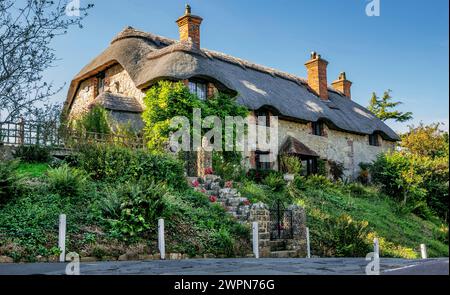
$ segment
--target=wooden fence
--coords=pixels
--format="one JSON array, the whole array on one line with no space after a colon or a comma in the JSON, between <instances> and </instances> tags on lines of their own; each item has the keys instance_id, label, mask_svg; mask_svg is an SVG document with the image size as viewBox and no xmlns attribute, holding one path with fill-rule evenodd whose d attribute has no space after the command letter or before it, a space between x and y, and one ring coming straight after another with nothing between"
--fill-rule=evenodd
<instances>
[{"instance_id":1,"label":"wooden fence","mask_svg":"<svg viewBox=\"0 0 450 295\"><path fill-rule=\"evenodd\" d=\"M93 132L77 131L55 123L39 122L27 121L21 120L18 122L8 122L0 123L0 145L18 146L25 145L36 145L59 148L71 149L77 145L84 144L100 143L109 144L115 144L132 148L143 148L145 144L143 138L138 136L128 136L111 133L112 134L106 134Z\"/></svg>"}]
</instances>

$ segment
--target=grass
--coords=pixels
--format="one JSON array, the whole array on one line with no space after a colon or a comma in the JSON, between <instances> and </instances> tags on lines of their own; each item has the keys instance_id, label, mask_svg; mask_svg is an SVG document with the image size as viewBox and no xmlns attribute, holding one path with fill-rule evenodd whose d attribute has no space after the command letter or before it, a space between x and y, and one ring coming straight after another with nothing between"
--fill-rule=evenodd
<instances>
[{"instance_id":1,"label":"grass","mask_svg":"<svg viewBox=\"0 0 450 295\"><path fill-rule=\"evenodd\" d=\"M17 173L21 176L29 178L38 178L44 175L45 173L49 168L48 164L42 163L33 164L27 163L20 163L18 169L17 168Z\"/></svg>"},{"instance_id":2,"label":"grass","mask_svg":"<svg viewBox=\"0 0 450 295\"><path fill-rule=\"evenodd\" d=\"M381 255L389 257L418 258L420 253L419 246L422 242L427 245L429 257L449 256L448 239L444 241L448 235L448 228L439 218L432 218L428 220L423 219L411 213L402 213L398 204L390 198L379 193L376 188L372 187L365 188L363 192L355 196L344 186L332 185L333 186L319 188L307 187L297 199L297 202L305 207L314 247L320 248L321 241L315 240L314 235L321 236L327 229L326 218L336 218L344 214L348 214L353 219L357 221L368 221L371 232L368 237L369 244L375 236L379 238Z\"/></svg>"}]
</instances>

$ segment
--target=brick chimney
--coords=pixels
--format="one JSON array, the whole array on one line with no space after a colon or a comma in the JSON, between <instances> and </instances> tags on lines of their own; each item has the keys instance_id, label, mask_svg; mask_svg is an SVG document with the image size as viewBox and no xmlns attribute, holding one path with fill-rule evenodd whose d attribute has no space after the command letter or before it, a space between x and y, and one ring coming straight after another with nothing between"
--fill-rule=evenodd
<instances>
[{"instance_id":1,"label":"brick chimney","mask_svg":"<svg viewBox=\"0 0 450 295\"><path fill-rule=\"evenodd\" d=\"M310 87L320 98L324 100L328 100L327 72L327 67L328 63L326 60L322 59L320 55L315 52L311 52L311 59L305 63L307 70L307 80Z\"/></svg>"},{"instance_id":2,"label":"brick chimney","mask_svg":"<svg viewBox=\"0 0 450 295\"><path fill-rule=\"evenodd\" d=\"M345 72L341 72L338 78L338 79L333 82L332 83L332 87L336 90L340 91L341 92L347 97L350 99L351 99L351 88L352 82L346 79L346 74Z\"/></svg>"},{"instance_id":3,"label":"brick chimney","mask_svg":"<svg viewBox=\"0 0 450 295\"><path fill-rule=\"evenodd\" d=\"M177 19L176 23L178 24L180 36L180 41L189 41L199 48L200 48L200 25L203 19L201 17L197 16L191 14L191 7L188 5L186 5L185 14Z\"/></svg>"}]
</instances>

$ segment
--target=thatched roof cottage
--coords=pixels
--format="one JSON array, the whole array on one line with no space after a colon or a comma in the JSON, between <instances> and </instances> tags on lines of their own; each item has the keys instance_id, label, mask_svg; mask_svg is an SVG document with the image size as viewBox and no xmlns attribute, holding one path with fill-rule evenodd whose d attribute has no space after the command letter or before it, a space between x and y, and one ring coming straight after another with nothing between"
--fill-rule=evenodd
<instances>
[{"instance_id":1,"label":"thatched roof cottage","mask_svg":"<svg viewBox=\"0 0 450 295\"><path fill-rule=\"evenodd\" d=\"M371 162L380 153L393 148L399 137L394 131L365 108L353 101L351 97L351 83L343 72L330 86L327 81L327 61L314 51L306 64L308 78L302 78L225 54L200 47L200 26L203 19L191 13L191 8L187 6L185 14L176 21L179 27L180 39L175 40L140 31L128 26L114 38L108 48L89 63L75 76L71 82L65 105L66 110L71 118L78 116L84 112L94 103L99 103L109 110L119 120L131 120L137 128L141 128L140 114L144 108L143 99L146 90L159 80L163 79L184 81L189 88L201 97L206 99L217 91L223 91L237 96L237 102L252 111L252 116L275 115L279 116L279 136L280 152L298 155L304 163L308 173L314 172L319 158L330 160L344 164L346 175L352 177L357 175L359 162ZM259 155L264 152L257 151L247 154L248 166L258 168L279 168L277 163L268 164L259 162Z\"/></svg>"}]
</instances>

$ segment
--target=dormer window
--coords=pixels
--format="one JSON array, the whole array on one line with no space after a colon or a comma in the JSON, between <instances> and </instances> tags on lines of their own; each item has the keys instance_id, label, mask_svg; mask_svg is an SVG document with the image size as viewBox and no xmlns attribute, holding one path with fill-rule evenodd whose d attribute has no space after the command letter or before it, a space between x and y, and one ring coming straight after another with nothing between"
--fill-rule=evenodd
<instances>
[{"instance_id":1,"label":"dormer window","mask_svg":"<svg viewBox=\"0 0 450 295\"><path fill-rule=\"evenodd\" d=\"M319 121L317 122L312 122L312 134L318 136L323 136L324 134L324 126L323 122L319 122Z\"/></svg>"},{"instance_id":2,"label":"dormer window","mask_svg":"<svg viewBox=\"0 0 450 295\"><path fill-rule=\"evenodd\" d=\"M204 100L207 98L207 84L203 82L195 80L191 81L190 79L189 84L189 89L192 94L196 94L197 95L199 99Z\"/></svg>"},{"instance_id":3,"label":"dormer window","mask_svg":"<svg viewBox=\"0 0 450 295\"><path fill-rule=\"evenodd\" d=\"M379 146L379 144L378 135L376 134L370 134L369 137L369 145L374 146Z\"/></svg>"}]
</instances>

